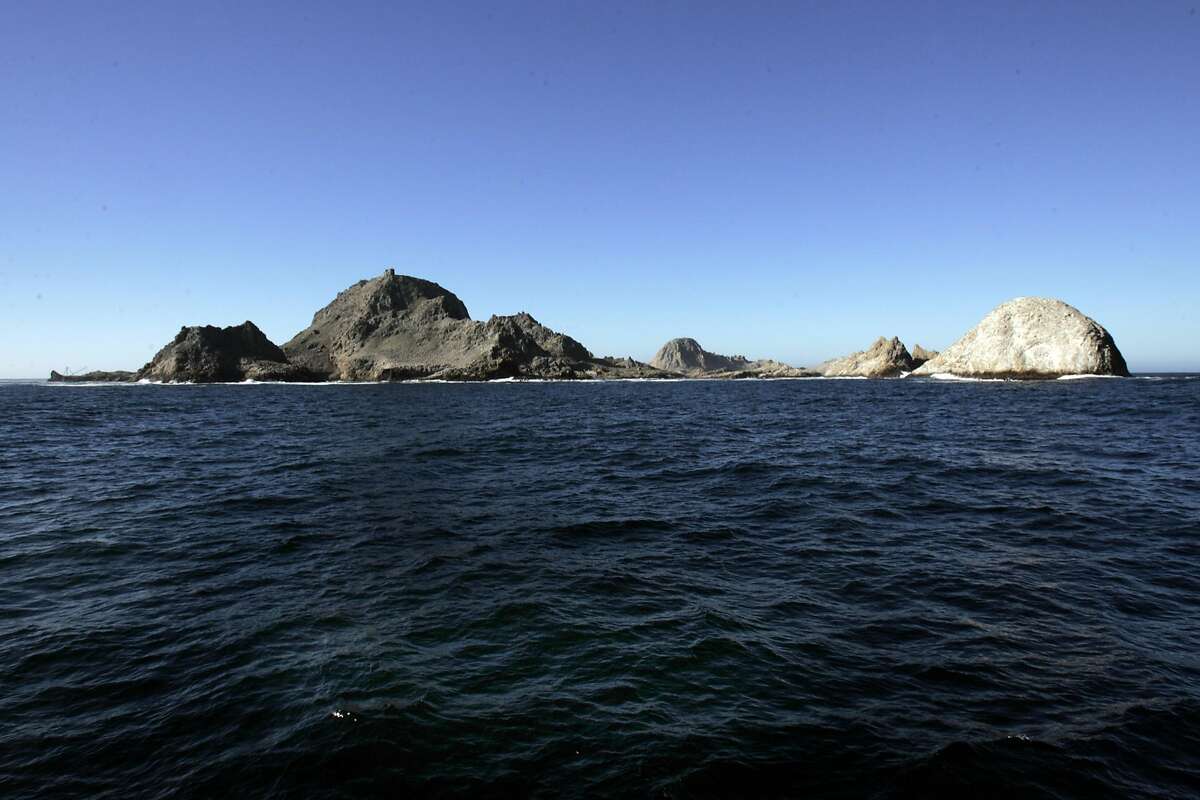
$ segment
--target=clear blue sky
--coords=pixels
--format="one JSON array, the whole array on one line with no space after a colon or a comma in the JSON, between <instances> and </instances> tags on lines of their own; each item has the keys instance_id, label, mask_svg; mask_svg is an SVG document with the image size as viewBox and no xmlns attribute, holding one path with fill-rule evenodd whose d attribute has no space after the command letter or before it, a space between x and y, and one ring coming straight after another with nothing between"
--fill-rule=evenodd
<instances>
[{"instance_id":1,"label":"clear blue sky","mask_svg":"<svg viewBox=\"0 0 1200 800\"><path fill-rule=\"evenodd\" d=\"M1200 2L807 3L201 3L10 2L0 6L0 377L44 376L50 368L138 368L184 324L256 322L278 343L286 340L341 288L390 267L439 282L459 294L475 317L526 310L599 353L648 357L667 338L690 334L711 350L806 364L863 347L881 333L932 347L945 347L1003 299L1032 294L1061 297L1109 327L1135 370L1200 369Z\"/></svg>"}]
</instances>

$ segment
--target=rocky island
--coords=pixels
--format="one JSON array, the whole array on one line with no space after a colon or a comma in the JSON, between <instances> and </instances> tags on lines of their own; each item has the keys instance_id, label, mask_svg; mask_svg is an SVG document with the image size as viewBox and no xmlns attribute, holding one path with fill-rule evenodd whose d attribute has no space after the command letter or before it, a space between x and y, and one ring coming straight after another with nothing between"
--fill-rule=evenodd
<instances>
[{"instance_id":1,"label":"rocky island","mask_svg":"<svg viewBox=\"0 0 1200 800\"><path fill-rule=\"evenodd\" d=\"M896 336L889 339L880 336L867 350L857 352L847 356L825 362L816 368L822 376L833 377L894 378L903 376L911 372L919 362ZM928 353L922 349L923 354Z\"/></svg>"},{"instance_id":2,"label":"rocky island","mask_svg":"<svg viewBox=\"0 0 1200 800\"><path fill-rule=\"evenodd\" d=\"M575 339L545 327L527 313L492 317L485 322L472 320L460 298L437 284L387 270L382 276L356 283L315 314L311 325L282 346L289 360L326 380L377 381L412 379L480 380L504 378L567 379L654 376L657 371L631 359L597 358Z\"/></svg>"},{"instance_id":3,"label":"rocky island","mask_svg":"<svg viewBox=\"0 0 1200 800\"><path fill-rule=\"evenodd\" d=\"M269 340L251 321L221 329L214 326L197 326L183 327L173 340L159 351L137 374L138 380L208 383L252 380L267 381L308 381L317 377L314 373L289 362L283 351Z\"/></svg>"},{"instance_id":4,"label":"rocky island","mask_svg":"<svg viewBox=\"0 0 1200 800\"><path fill-rule=\"evenodd\" d=\"M1030 379L1048 379L1071 375L1100 375L1129 376L1127 365L1110 334L1096 322L1062 301L1047 298L1023 297L1003 303L987 315L980 323L947 349L913 371L916 376L948 375L973 378Z\"/></svg>"},{"instance_id":5,"label":"rocky island","mask_svg":"<svg viewBox=\"0 0 1200 800\"><path fill-rule=\"evenodd\" d=\"M740 355L730 357L713 353L703 349L695 339L685 337L673 339L664 344L650 362L650 366L664 373L687 377L720 378L787 377L815 377L818 373L767 359L751 361Z\"/></svg>"},{"instance_id":6,"label":"rocky island","mask_svg":"<svg viewBox=\"0 0 1200 800\"><path fill-rule=\"evenodd\" d=\"M135 372L119 370L110 371L97 370L73 374L64 374L51 369L49 382L78 383L109 383L132 382L138 379Z\"/></svg>"},{"instance_id":7,"label":"rocky island","mask_svg":"<svg viewBox=\"0 0 1200 800\"><path fill-rule=\"evenodd\" d=\"M232 327L186 326L138 372L96 371L71 376L51 371L51 382L130 382L350 381L544 379L550 380L699 378L714 379L842 377L888 378L946 375L977 378L1052 378L1072 374L1128 375L1127 365L1108 332L1078 310L1056 299L1020 298L1001 305L951 347L939 354L916 345L911 353L899 339L880 337L868 348L808 370L768 359L753 360L706 351L694 338L675 338L663 345L648 365L631 358L597 357L574 338L544 326L526 312L473 321L463 301L437 283L387 270L382 275L355 283L314 314L311 324L281 347L274 344L250 320Z\"/></svg>"}]
</instances>

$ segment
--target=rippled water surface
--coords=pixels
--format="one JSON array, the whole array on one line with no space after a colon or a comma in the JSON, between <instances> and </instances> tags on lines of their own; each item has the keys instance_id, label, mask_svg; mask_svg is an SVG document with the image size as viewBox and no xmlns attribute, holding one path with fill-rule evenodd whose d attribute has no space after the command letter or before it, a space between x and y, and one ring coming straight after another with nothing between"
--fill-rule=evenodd
<instances>
[{"instance_id":1,"label":"rippled water surface","mask_svg":"<svg viewBox=\"0 0 1200 800\"><path fill-rule=\"evenodd\" d=\"M952 797L1193 797L1200 794L1200 379L1002 383L836 381L194 387L0 384L0 794L13 797L639 796Z\"/></svg>"}]
</instances>

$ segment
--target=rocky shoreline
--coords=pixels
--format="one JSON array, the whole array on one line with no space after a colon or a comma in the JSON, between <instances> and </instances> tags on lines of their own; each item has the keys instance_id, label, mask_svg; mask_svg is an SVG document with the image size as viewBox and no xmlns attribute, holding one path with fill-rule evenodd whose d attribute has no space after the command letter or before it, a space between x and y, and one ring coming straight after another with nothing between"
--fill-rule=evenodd
<instances>
[{"instance_id":1,"label":"rocky shoreline","mask_svg":"<svg viewBox=\"0 0 1200 800\"><path fill-rule=\"evenodd\" d=\"M1128 367L1110 334L1093 320L1060 300L1021 297L1001 305L941 354L915 345L911 353L898 338L879 337L870 348L807 369L772 360L720 355L703 349L694 338L669 340L649 363L609 356L598 357L572 337L545 327L526 312L474 321L459 297L433 282L388 271L374 278L357 282L316 313L310 325L280 347L274 344L250 321L230 327L186 326L139 371L96 371L74 375L51 371L50 382L163 382L214 383L254 381L310 382L434 380L438 381L543 380L816 378L821 377L895 378L932 377L1050 379L1079 374L1128 376Z\"/></svg>"}]
</instances>

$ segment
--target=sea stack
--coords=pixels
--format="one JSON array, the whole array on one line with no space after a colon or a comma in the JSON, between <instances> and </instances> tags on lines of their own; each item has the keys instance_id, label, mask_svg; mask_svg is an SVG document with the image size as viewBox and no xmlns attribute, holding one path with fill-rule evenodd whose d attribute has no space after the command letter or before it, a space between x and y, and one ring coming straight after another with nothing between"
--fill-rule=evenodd
<instances>
[{"instance_id":1,"label":"sea stack","mask_svg":"<svg viewBox=\"0 0 1200 800\"><path fill-rule=\"evenodd\" d=\"M817 371L827 377L848 377L889 378L898 377L912 371L914 367L913 359L903 343L896 337L889 339L880 336L868 349L840 358L827 361L817 367Z\"/></svg>"},{"instance_id":2,"label":"sea stack","mask_svg":"<svg viewBox=\"0 0 1200 800\"><path fill-rule=\"evenodd\" d=\"M914 375L948 375L977 378L1046 379L1082 374L1128 376L1128 368L1111 335L1101 326L1075 308L1059 300L1046 298L1021 297L1002 304L987 315L979 324L951 346L915 370Z\"/></svg>"},{"instance_id":3,"label":"sea stack","mask_svg":"<svg viewBox=\"0 0 1200 800\"><path fill-rule=\"evenodd\" d=\"M314 315L311 325L282 346L289 360L329 380L370 381L416 379L483 380L503 378L534 378L567 379L607 377L642 377L655 372L644 365L626 366L616 359L597 359L578 341L544 326L527 313L492 317L486 322L472 320L463 301L437 283L387 270L380 276L354 284Z\"/></svg>"},{"instance_id":4,"label":"sea stack","mask_svg":"<svg viewBox=\"0 0 1200 800\"><path fill-rule=\"evenodd\" d=\"M137 373L136 379L167 382L188 382L201 383L238 382L246 380L293 381L311 379L311 373L290 363L282 350L274 344L249 320L240 325L221 328L213 326L186 326Z\"/></svg>"}]
</instances>

